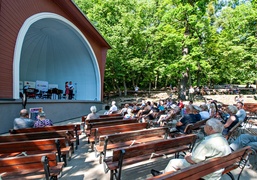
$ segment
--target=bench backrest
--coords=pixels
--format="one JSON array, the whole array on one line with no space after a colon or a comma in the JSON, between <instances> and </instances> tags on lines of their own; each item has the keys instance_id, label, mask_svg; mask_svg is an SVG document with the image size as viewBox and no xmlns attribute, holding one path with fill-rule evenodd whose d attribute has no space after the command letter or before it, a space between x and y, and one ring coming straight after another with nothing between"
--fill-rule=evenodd
<instances>
[{"instance_id":1,"label":"bench backrest","mask_svg":"<svg viewBox=\"0 0 257 180\"><path fill-rule=\"evenodd\" d=\"M103 115L99 115L99 118L103 118L114 117L122 117L122 115L118 113L116 114ZM86 121L87 115L81 117L81 121L84 122Z\"/></svg>"},{"instance_id":2,"label":"bench backrest","mask_svg":"<svg viewBox=\"0 0 257 180\"><path fill-rule=\"evenodd\" d=\"M72 132L64 130L62 130L60 131L42 132L30 133L26 133L16 134L0 136L0 143L5 142L21 141L32 140L41 139L58 138L62 138L62 137L66 138L67 141L69 141L72 136L73 130Z\"/></svg>"},{"instance_id":3,"label":"bench backrest","mask_svg":"<svg viewBox=\"0 0 257 180\"><path fill-rule=\"evenodd\" d=\"M193 146L197 137L196 135L192 134L181 137L179 137L171 139L163 140L152 142L144 143L146 144L141 144L129 147L120 148L113 150L113 157L112 161L115 162L115 161L119 161L121 150L125 150L125 155L124 153L123 159L125 159L144 155L149 155L149 158L152 154L153 153L158 153L158 151L162 151L168 149L172 149L172 148L186 145Z\"/></svg>"},{"instance_id":4,"label":"bench backrest","mask_svg":"<svg viewBox=\"0 0 257 180\"><path fill-rule=\"evenodd\" d=\"M229 138L232 137L235 132L236 134L237 129L241 124L240 120L236 125L235 125L229 130L227 135L225 136L227 140L231 139Z\"/></svg>"},{"instance_id":5,"label":"bench backrest","mask_svg":"<svg viewBox=\"0 0 257 180\"><path fill-rule=\"evenodd\" d=\"M16 152L35 151L46 151L57 150L57 141L60 141L65 142L65 138L55 138L51 139L42 139L38 140L20 141L10 142L0 143L0 153L10 153Z\"/></svg>"},{"instance_id":6,"label":"bench backrest","mask_svg":"<svg viewBox=\"0 0 257 180\"><path fill-rule=\"evenodd\" d=\"M44 166L42 162L41 161L43 156L47 156L47 158L49 162L49 166L57 166L56 155L55 153L41 153L43 154L38 154L26 156L12 157L4 158L0 158L0 173L7 172L15 172L23 170L40 169L44 170Z\"/></svg>"},{"instance_id":7,"label":"bench backrest","mask_svg":"<svg viewBox=\"0 0 257 180\"><path fill-rule=\"evenodd\" d=\"M125 124L136 123L139 121L136 119L131 119L129 120L123 120L107 121L103 122L91 123L87 126L89 126L91 130L94 128L96 128L110 126ZM91 132L90 134L92 134L92 131Z\"/></svg>"},{"instance_id":8,"label":"bench backrest","mask_svg":"<svg viewBox=\"0 0 257 180\"><path fill-rule=\"evenodd\" d=\"M191 124L191 123L187 125L184 131L185 134L191 134L193 130L197 130L201 128L202 126L206 124L206 122L210 119L204 119L206 120L201 120L193 124Z\"/></svg>"},{"instance_id":9,"label":"bench backrest","mask_svg":"<svg viewBox=\"0 0 257 180\"><path fill-rule=\"evenodd\" d=\"M231 154L224 157L215 158L202 162L192 165L188 167L175 172L169 172L147 179L150 180L164 180L162 179L169 180L182 180L180 179L186 180L199 179L202 177L221 169L225 168L229 168L230 166L234 166L234 164L239 162L243 159L247 158L247 157L251 151L249 146L248 146L233 152Z\"/></svg>"},{"instance_id":10,"label":"bench backrest","mask_svg":"<svg viewBox=\"0 0 257 180\"><path fill-rule=\"evenodd\" d=\"M48 131L52 131L65 130L72 130L76 131L80 130L80 125L76 124L70 124L66 125L56 126L51 126L36 128L28 128L20 129L14 130L16 129L11 129L10 128L9 133L12 134L27 133Z\"/></svg>"},{"instance_id":11,"label":"bench backrest","mask_svg":"<svg viewBox=\"0 0 257 180\"><path fill-rule=\"evenodd\" d=\"M244 110L249 112L252 113L256 113L257 111L257 104L255 103L244 103Z\"/></svg>"},{"instance_id":12,"label":"bench backrest","mask_svg":"<svg viewBox=\"0 0 257 180\"><path fill-rule=\"evenodd\" d=\"M111 134L104 136L100 136L99 141L100 141L99 145L104 145L104 141L106 141L106 143L111 144L133 140L139 140L143 138L148 138L157 136L164 139L165 138L167 138L168 130L170 130L166 127L160 127L162 128L147 129L134 131L132 132L126 132L118 134Z\"/></svg>"},{"instance_id":13,"label":"bench backrest","mask_svg":"<svg viewBox=\"0 0 257 180\"><path fill-rule=\"evenodd\" d=\"M115 117L108 117L104 118L94 119L85 120L87 126L89 123L94 123L101 122L110 121L121 120L124 118L122 116L118 117L119 116Z\"/></svg>"},{"instance_id":14,"label":"bench backrest","mask_svg":"<svg viewBox=\"0 0 257 180\"><path fill-rule=\"evenodd\" d=\"M148 128L149 124L147 123L132 123L130 124L124 124L111 126L103 127L93 128L92 131L96 131L98 133L96 134L99 138L99 136L106 135L110 134L119 133L125 132L138 130L143 129L144 129Z\"/></svg>"}]
</instances>

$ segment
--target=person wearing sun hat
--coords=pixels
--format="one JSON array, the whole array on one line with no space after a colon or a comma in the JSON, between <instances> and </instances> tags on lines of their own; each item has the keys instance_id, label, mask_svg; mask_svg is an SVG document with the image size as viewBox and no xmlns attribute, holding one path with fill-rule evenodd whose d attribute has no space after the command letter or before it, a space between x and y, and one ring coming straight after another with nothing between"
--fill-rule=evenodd
<instances>
[{"instance_id":1,"label":"person wearing sun hat","mask_svg":"<svg viewBox=\"0 0 257 180\"><path fill-rule=\"evenodd\" d=\"M43 111L39 112L39 113L37 117L39 119L35 122L34 127L35 128L49 126L53 126L53 122L49 119L46 118L46 115L44 111Z\"/></svg>"}]
</instances>

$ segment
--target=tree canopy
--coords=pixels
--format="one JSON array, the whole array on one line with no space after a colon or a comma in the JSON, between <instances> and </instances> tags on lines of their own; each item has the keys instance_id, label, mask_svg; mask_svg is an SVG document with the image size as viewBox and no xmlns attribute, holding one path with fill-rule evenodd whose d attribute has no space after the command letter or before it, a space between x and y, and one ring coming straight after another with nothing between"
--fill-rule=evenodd
<instances>
[{"instance_id":1,"label":"tree canopy","mask_svg":"<svg viewBox=\"0 0 257 180\"><path fill-rule=\"evenodd\" d=\"M185 89L191 85L196 86L219 84L229 84L252 83L256 80L257 60L257 7L255 1L231 0L216 1L208 0L75 0L75 2L109 43L113 47L108 52L106 65L104 82L106 91L115 89L120 91L128 88L131 89L137 85L141 88L158 88L170 85L176 86L180 89Z\"/></svg>"}]
</instances>

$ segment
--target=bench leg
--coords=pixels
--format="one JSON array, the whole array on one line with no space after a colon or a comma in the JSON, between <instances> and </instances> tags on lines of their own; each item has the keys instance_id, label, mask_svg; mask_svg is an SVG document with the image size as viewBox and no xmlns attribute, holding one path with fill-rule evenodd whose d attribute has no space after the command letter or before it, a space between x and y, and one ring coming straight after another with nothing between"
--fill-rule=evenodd
<instances>
[{"instance_id":1,"label":"bench leg","mask_svg":"<svg viewBox=\"0 0 257 180\"><path fill-rule=\"evenodd\" d=\"M104 168L104 172L107 173L108 173L109 169L105 162L103 164Z\"/></svg>"},{"instance_id":2,"label":"bench leg","mask_svg":"<svg viewBox=\"0 0 257 180\"><path fill-rule=\"evenodd\" d=\"M112 169L110 172L110 180L113 180L114 178L114 171Z\"/></svg>"},{"instance_id":3,"label":"bench leg","mask_svg":"<svg viewBox=\"0 0 257 180\"><path fill-rule=\"evenodd\" d=\"M230 180L234 180L234 177L232 173L230 172L227 173L227 175L232 179Z\"/></svg>"},{"instance_id":4,"label":"bench leg","mask_svg":"<svg viewBox=\"0 0 257 180\"><path fill-rule=\"evenodd\" d=\"M99 162L101 165L102 161L102 153L100 153Z\"/></svg>"},{"instance_id":5,"label":"bench leg","mask_svg":"<svg viewBox=\"0 0 257 180\"><path fill-rule=\"evenodd\" d=\"M64 167L68 166L67 165L67 161L66 154L63 154L62 157L62 159L64 163Z\"/></svg>"}]
</instances>

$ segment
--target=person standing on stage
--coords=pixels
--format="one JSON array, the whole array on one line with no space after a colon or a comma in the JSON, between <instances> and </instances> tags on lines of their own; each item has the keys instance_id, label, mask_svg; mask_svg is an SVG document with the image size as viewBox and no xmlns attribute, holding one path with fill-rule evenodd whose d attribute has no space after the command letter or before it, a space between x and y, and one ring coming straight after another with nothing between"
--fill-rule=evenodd
<instances>
[{"instance_id":1,"label":"person standing on stage","mask_svg":"<svg viewBox=\"0 0 257 180\"><path fill-rule=\"evenodd\" d=\"M69 86L69 82L67 82L69 81L65 82L65 97L67 101L69 98L69 93L70 89Z\"/></svg>"},{"instance_id":2,"label":"person standing on stage","mask_svg":"<svg viewBox=\"0 0 257 180\"><path fill-rule=\"evenodd\" d=\"M72 83L72 81L70 81L69 84L69 98L67 99L71 100L73 97L73 93L74 87Z\"/></svg>"}]
</instances>

